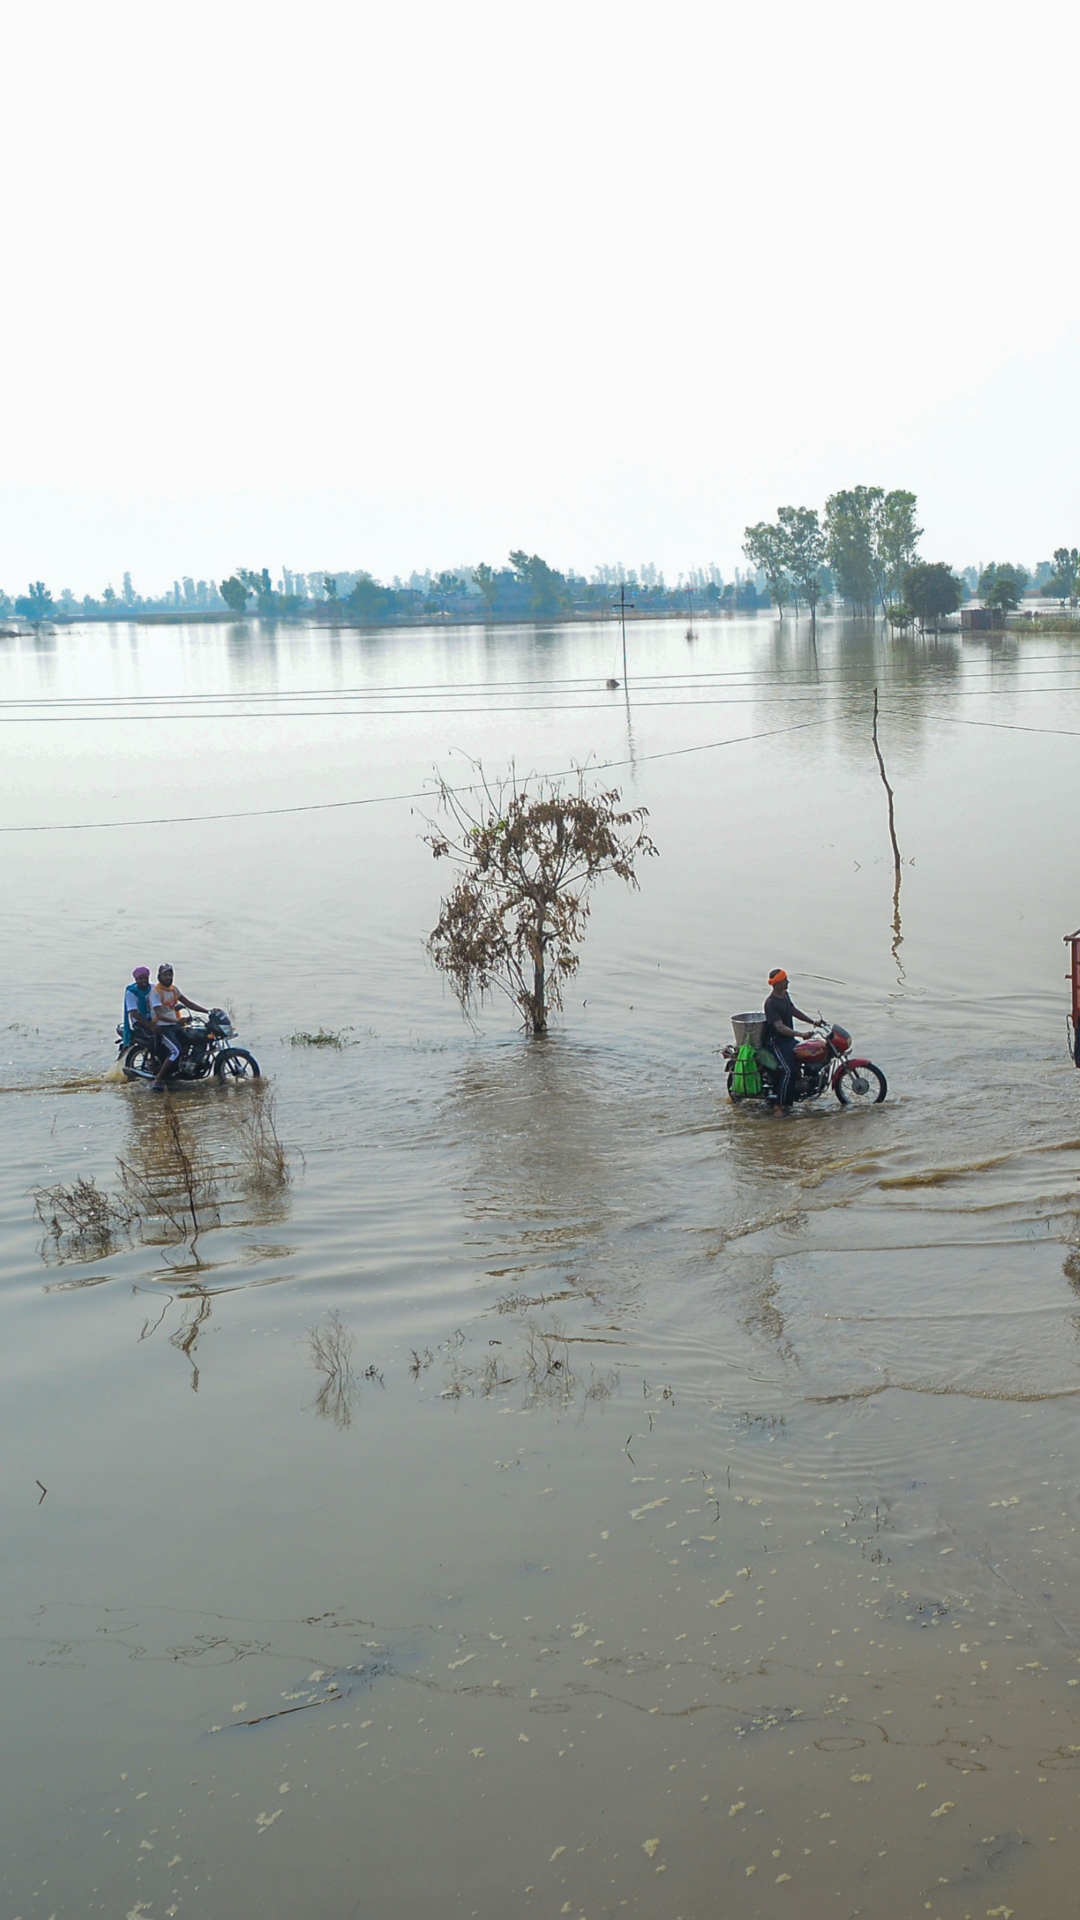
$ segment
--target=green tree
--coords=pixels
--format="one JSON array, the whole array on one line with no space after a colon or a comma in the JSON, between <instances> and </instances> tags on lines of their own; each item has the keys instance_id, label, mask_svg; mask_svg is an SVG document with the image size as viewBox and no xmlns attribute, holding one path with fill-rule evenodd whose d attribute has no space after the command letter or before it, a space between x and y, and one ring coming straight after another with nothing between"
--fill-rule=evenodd
<instances>
[{"instance_id":1,"label":"green tree","mask_svg":"<svg viewBox=\"0 0 1080 1920\"><path fill-rule=\"evenodd\" d=\"M826 556L826 542L816 509L789 507L778 508L778 522L784 566L794 585L797 596L801 595L811 612L812 633L816 633L816 610L821 590L821 576Z\"/></svg>"},{"instance_id":2,"label":"green tree","mask_svg":"<svg viewBox=\"0 0 1080 1920\"><path fill-rule=\"evenodd\" d=\"M763 522L744 528L743 552L753 565L766 575L770 595L780 616L790 590L790 583L787 572L787 548L784 534L780 526Z\"/></svg>"},{"instance_id":3,"label":"green tree","mask_svg":"<svg viewBox=\"0 0 1080 1920\"><path fill-rule=\"evenodd\" d=\"M243 578L233 576L221 581L219 591L227 606L238 615L245 612L250 591Z\"/></svg>"},{"instance_id":4,"label":"green tree","mask_svg":"<svg viewBox=\"0 0 1080 1920\"><path fill-rule=\"evenodd\" d=\"M35 623L50 618L55 610L53 598L41 580L29 583L27 594L16 599L15 606L16 612Z\"/></svg>"},{"instance_id":5,"label":"green tree","mask_svg":"<svg viewBox=\"0 0 1080 1920\"><path fill-rule=\"evenodd\" d=\"M344 603L352 615L362 623L373 623L388 616L393 604L391 592L383 587L366 571L361 571Z\"/></svg>"},{"instance_id":6,"label":"green tree","mask_svg":"<svg viewBox=\"0 0 1080 1920\"><path fill-rule=\"evenodd\" d=\"M434 827L425 838L436 859L448 859L460 870L452 892L442 901L439 920L426 945L431 958L448 979L464 1011L482 1004L493 990L503 991L521 1011L526 1028L536 1035L546 1032L549 1011L562 1005L562 987L577 970L594 885L609 872L636 889L635 859L657 852L644 829L647 809L622 810L619 790L588 794L581 776L575 790L567 792L557 783L541 782L534 792L512 779L489 787L481 774L481 799L473 805L443 783L439 803L447 819L447 831Z\"/></svg>"},{"instance_id":7,"label":"green tree","mask_svg":"<svg viewBox=\"0 0 1080 1920\"><path fill-rule=\"evenodd\" d=\"M1045 582L1044 591L1048 597L1058 598L1063 604L1067 599L1071 607L1075 606L1077 598L1077 583L1080 576L1080 549L1060 547L1054 551L1054 574Z\"/></svg>"},{"instance_id":8,"label":"green tree","mask_svg":"<svg viewBox=\"0 0 1080 1920\"><path fill-rule=\"evenodd\" d=\"M237 569L238 578L247 591L255 596L257 613L262 617L272 617L280 614L283 610L283 597L274 590L268 569L264 566L260 571L245 569ZM221 590L224 594L224 585Z\"/></svg>"},{"instance_id":9,"label":"green tree","mask_svg":"<svg viewBox=\"0 0 1080 1920\"><path fill-rule=\"evenodd\" d=\"M840 594L856 612L872 616L879 586L878 529L885 496L882 488L861 486L832 494L825 503L825 529L828 561L835 575Z\"/></svg>"},{"instance_id":10,"label":"green tree","mask_svg":"<svg viewBox=\"0 0 1080 1920\"><path fill-rule=\"evenodd\" d=\"M917 617L921 628L932 626L936 634L941 619L954 612L960 607L964 597L963 584L945 562L933 563L918 563L907 570L903 579L904 608Z\"/></svg>"},{"instance_id":11,"label":"green tree","mask_svg":"<svg viewBox=\"0 0 1080 1920\"><path fill-rule=\"evenodd\" d=\"M489 613L493 611L498 589L496 576L493 570L487 563L481 562L473 571L472 577L474 583L479 589L485 604L485 608Z\"/></svg>"},{"instance_id":12,"label":"green tree","mask_svg":"<svg viewBox=\"0 0 1080 1920\"><path fill-rule=\"evenodd\" d=\"M104 591L102 598L105 606L110 609L114 606L117 600L117 596L114 590L110 583Z\"/></svg>"},{"instance_id":13,"label":"green tree","mask_svg":"<svg viewBox=\"0 0 1080 1920\"><path fill-rule=\"evenodd\" d=\"M903 490L893 490L884 496L876 520L875 543L879 593L883 607L887 596L900 592L905 574L916 564L918 543L923 530L915 524L916 494Z\"/></svg>"},{"instance_id":14,"label":"green tree","mask_svg":"<svg viewBox=\"0 0 1080 1920\"><path fill-rule=\"evenodd\" d=\"M325 575L323 581L324 591L329 602L336 602L338 599L338 585L336 577Z\"/></svg>"},{"instance_id":15,"label":"green tree","mask_svg":"<svg viewBox=\"0 0 1080 1920\"><path fill-rule=\"evenodd\" d=\"M443 570L434 578L432 598L436 607L440 612L447 613L449 601L460 592L462 583L459 575L453 570Z\"/></svg>"},{"instance_id":16,"label":"green tree","mask_svg":"<svg viewBox=\"0 0 1080 1920\"><path fill-rule=\"evenodd\" d=\"M979 577L978 592L985 605L998 609L1003 613L1017 608L1029 578L1026 569L1019 565L990 563Z\"/></svg>"},{"instance_id":17,"label":"green tree","mask_svg":"<svg viewBox=\"0 0 1080 1920\"><path fill-rule=\"evenodd\" d=\"M528 556L522 549L510 553L509 559L516 576L529 589L531 612L537 618L552 617L570 605L571 596L564 576L552 568L538 555Z\"/></svg>"}]
</instances>

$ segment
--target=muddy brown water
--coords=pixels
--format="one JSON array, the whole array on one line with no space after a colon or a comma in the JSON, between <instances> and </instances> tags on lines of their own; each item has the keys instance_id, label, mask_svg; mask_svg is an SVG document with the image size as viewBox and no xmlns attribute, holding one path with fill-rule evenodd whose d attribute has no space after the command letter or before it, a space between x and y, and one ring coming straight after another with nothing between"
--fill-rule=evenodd
<instances>
[{"instance_id":1,"label":"muddy brown water","mask_svg":"<svg viewBox=\"0 0 1080 1920\"><path fill-rule=\"evenodd\" d=\"M1080 921L1074 818L1080 748L1080 656L1065 638L894 640L861 626L760 620L632 627L630 700L603 685L618 660L614 628L372 634L264 628L72 630L0 643L3 1229L0 1905L5 1916L370 1917L829 1915L1056 1918L1074 1906L1080 1723L1077 1430L1080 1389L1080 1080L1065 1055L1064 933ZM507 763L526 771L608 761L661 848L636 894L604 886L563 1018L544 1045L526 1044L501 1006L467 1027L422 954L442 879L418 835L427 780ZM153 1224L101 1251L45 1237L31 1190L88 1176L115 1192L118 1160L150 1152L161 1119L145 1091L104 1081L125 976L168 957L192 997L227 1004L269 1078L293 1176L284 1188L244 1172L241 1091L176 1096L184 1137L219 1170L195 1244ZM784 1124L727 1104L718 1047L782 962L799 1005L841 1019L890 1078L886 1105L848 1114L827 1101ZM904 863L897 940L884 804L868 731L875 683ZM70 825L274 808L320 810L72 832ZM291 1045L322 1026L341 1048Z\"/></svg>"}]
</instances>

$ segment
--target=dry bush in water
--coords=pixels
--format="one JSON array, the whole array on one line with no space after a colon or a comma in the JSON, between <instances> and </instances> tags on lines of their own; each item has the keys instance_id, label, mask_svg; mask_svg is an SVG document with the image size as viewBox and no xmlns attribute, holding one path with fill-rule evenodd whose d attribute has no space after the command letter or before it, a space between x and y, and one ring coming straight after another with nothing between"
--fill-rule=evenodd
<instances>
[{"instance_id":1,"label":"dry bush in water","mask_svg":"<svg viewBox=\"0 0 1080 1920\"><path fill-rule=\"evenodd\" d=\"M312 1362L323 1378L314 1403L316 1412L323 1418L329 1418L339 1429L351 1425L358 1384L352 1363L355 1341L344 1325L337 1311L332 1311L322 1325L309 1331L308 1346Z\"/></svg>"},{"instance_id":2,"label":"dry bush in water","mask_svg":"<svg viewBox=\"0 0 1080 1920\"><path fill-rule=\"evenodd\" d=\"M97 1187L95 1179L79 1177L71 1186L58 1185L34 1189L35 1213L46 1230L46 1244L51 1243L56 1259L91 1259L104 1257L115 1249L129 1234L136 1216L135 1210L125 1197L110 1195Z\"/></svg>"},{"instance_id":3,"label":"dry bush in water","mask_svg":"<svg viewBox=\"0 0 1080 1920\"><path fill-rule=\"evenodd\" d=\"M246 1184L256 1191L279 1190L288 1184L291 1178L287 1152L277 1131L276 1095L260 1080L244 1090L246 1098L234 1108L231 1115L239 1147L239 1171Z\"/></svg>"},{"instance_id":4,"label":"dry bush in water","mask_svg":"<svg viewBox=\"0 0 1080 1920\"><path fill-rule=\"evenodd\" d=\"M194 1110L182 1113L170 1100L154 1112L151 1120L143 1127L129 1156L117 1160L121 1183L135 1213L166 1221L178 1239L193 1241L203 1230L220 1225L224 1186L264 1195L282 1191L291 1179L287 1152L276 1129L276 1098L270 1089L257 1082L243 1090L243 1098L228 1104L228 1156L215 1154L199 1128L200 1114Z\"/></svg>"},{"instance_id":5,"label":"dry bush in water","mask_svg":"<svg viewBox=\"0 0 1080 1920\"><path fill-rule=\"evenodd\" d=\"M200 1129L205 1117L193 1110L182 1112L170 1099L142 1115L131 1150L116 1160L121 1192L113 1195L99 1188L93 1177L33 1190L35 1211L46 1232L42 1256L60 1261L90 1260L104 1257L132 1238L145 1221L163 1221L169 1236L192 1245L202 1231L221 1224L222 1187L236 1199L238 1190L262 1197L281 1193L291 1180L288 1153L277 1132L275 1095L258 1081L227 1105L229 1158L215 1153Z\"/></svg>"},{"instance_id":6,"label":"dry bush in water","mask_svg":"<svg viewBox=\"0 0 1080 1920\"><path fill-rule=\"evenodd\" d=\"M448 823L445 831L434 825L425 839L436 859L449 859L460 871L426 946L434 965L446 975L464 1011L481 1004L495 988L505 993L519 1009L530 1033L545 1033L549 1009L562 1007L562 987L576 971L590 909L590 894L597 880L609 872L636 889L635 859L658 851L644 829L647 809L620 810L620 791L586 792L583 775L569 792L556 782L518 783L515 775L490 785L478 765L478 797L468 802L442 781L438 801Z\"/></svg>"},{"instance_id":7,"label":"dry bush in water","mask_svg":"<svg viewBox=\"0 0 1080 1920\"><path fill-rule=\"evenodd\" d=\"M179 1113L171 1100L155 1110L154 1123L143 1127L127 1159L119 1157L117 1163L123 1189L136 1213L166 1221L179 1240L196 1239L201 1231L220 1222L216 1169L194 1129L181 1123Z\"/></svg>"}]
</instances>

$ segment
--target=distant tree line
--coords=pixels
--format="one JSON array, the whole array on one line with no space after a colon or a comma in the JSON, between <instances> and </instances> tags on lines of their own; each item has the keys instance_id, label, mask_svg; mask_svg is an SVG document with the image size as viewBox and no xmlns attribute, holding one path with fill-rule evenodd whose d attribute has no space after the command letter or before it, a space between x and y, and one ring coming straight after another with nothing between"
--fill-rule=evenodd
<instances>
[{"instance_id":1,"label":"distant tree line","mask_svg":"<svg viewBox=\"0 0 1080 1920\"><path fill-rule=\"evenodd\" d=\"M266 618L313 616L332 622L382 626L435 619L508 621L598 617L623 599L638 614L754 611L763 606L806 608L814 624L819 605L840 599L857 615L884 614L894 626L935 626L970 596L1004 612L1015 609L1028 588L1075 608L1080 594L1080 549L1061 546L1031 573L1021 565L994 562L956 574L944 561L928 562L919 557L916 495L908 491L859 486L829 495L822 514L808 506L781 506L775 520L745 527L743 549L751 570L726 582L714 564L670 585L651 563L629 570L620 565L597 567L590 581L572 571L560 572L538 555L514 549L503 567L481 563L382 583L366 570L301 574L240 567L221 583L185 577L159 598L139 596L127 571L119 595L110 583L98 597L76 598L67 587L56 598L42 580L33 581L14 601L0 590L0 619L14 612L30 621L247 616Z\"/></svg>"},{"instance_id":2,"label":"distant tree line","mask_svg":"<svg viewBox=\"0 0 1080 1920\"><path fill-rule=\"evenodd\" d=\"M560 572L538 555L515 549L503 567L484 563L380 582L367 570L299 574L285 569L276 581L268 568L239 567L223 581L174 581L172 592L154 598L138 595L127 572L119 595L110 584L101 595L77 598L66 588L57 597L39 580L13 600L0 590L0 618L15 612L32 621L139 618L145 615L203 618L224 615L282 618L313 615L334 622L380 625L432 619L516 621L597 615L611 608L623 587L629 606L643 613L752 611L768 603L765 580L756 569L725 582L717 565L695 570L672 586L651 562L628 570L620 564L597 567L591 581L572 571Z\"/></svg>"}]
</instances>

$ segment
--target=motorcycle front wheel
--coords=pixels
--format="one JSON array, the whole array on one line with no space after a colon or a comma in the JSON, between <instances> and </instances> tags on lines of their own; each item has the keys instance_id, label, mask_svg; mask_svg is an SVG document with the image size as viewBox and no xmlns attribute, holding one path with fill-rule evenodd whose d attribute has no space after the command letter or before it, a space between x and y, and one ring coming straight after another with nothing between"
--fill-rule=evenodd
<instances>
[{"instance_id":1,"label":"motorcycle front wheel","mask_svg":"<svg viewBox=\"0 0 1080 1920\"><path fill-rule=\"evenodd\" d=\"M215 1060L213 1070L215 1078L220 1082L230 1083L261 1078L259 1065L251 1053L242 1049L227 1049L218 1055Z\"/></svg>"},{"instance_id":2,"label":"motorcycle front wheel","mask_svg":"<svg viewBox=\"0 0 1080 1920\"><path fill-rule=\"evenodd\" d=\"M834 1090L837 1100L843 1105L849 1106L875 1104L883 1102L887 1094L887 1082L884 1073L873 1064L862 1066L850 1064L843 1068L834 1081Z\"/></svg>"},{"instance_id":3,"label":"motorcycle front wheel","mask_svg":"<svg viewBox=\"0 0 1080 1920\"><path fill-rule=\"evenodd\" d=\"M144 1044L136 1042L127 1049L120 1060L125 1078L132 1080L149 1080L154 1078L157 1071L157 1061L152 1048Z\"/></svg>"}]
</instances>

